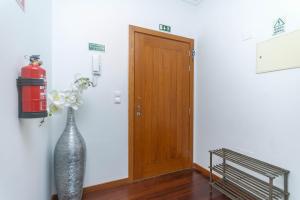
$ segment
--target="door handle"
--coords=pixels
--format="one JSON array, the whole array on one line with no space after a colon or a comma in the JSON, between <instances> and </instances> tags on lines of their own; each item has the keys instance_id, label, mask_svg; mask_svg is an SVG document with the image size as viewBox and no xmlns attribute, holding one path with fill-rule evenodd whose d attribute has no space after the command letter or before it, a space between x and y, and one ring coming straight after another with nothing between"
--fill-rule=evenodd
<instances>
[{"instance_id":1,"label":"door handle","mask_svg":"<svg viewBox=\"0 0 300 200\"><path fill-rule=\"evenodd\" d=\"M136 116L138 117L142 116L142 110L141 105L137 105L136 108Z\"/></svg>"},{"instance_id":2,"label":"door handle","mask_svg":"<svg viewBox=\"0 0 300 200\"><path fill-rule=\"evenodd\" d=\"M138 111L136 113L137 118L138 117L142 116L142 113Z\"/></svg>"}]
</instances>

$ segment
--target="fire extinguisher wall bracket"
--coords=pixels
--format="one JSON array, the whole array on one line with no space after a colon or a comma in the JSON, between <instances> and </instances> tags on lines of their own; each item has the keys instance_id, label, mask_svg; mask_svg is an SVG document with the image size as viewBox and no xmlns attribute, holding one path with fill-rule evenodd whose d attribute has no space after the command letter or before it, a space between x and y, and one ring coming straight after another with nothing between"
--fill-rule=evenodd
<instances>
[{"instance_id":1,"label":"fire extinguisher wall bracket","mask_svg":"<svg viewBox=\"0 0 300 200\"><path fill-rule=\"evenodd\" d=\"M45 86L45 82L44 79L30 79L20 77L17 79L18 97L18 104L19 110L18 108L19 114L19 118L44 118L48 116L48 115L47 111L39 112L23 112L22 103L22 87L27 86Z\"/></svg>"}]
</instances>

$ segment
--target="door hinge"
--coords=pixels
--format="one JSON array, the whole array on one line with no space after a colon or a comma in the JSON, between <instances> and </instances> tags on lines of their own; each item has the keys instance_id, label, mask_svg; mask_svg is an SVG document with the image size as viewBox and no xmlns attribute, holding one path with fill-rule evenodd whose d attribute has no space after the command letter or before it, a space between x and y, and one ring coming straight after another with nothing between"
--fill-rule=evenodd
<instances>
[{"instance_id":1,"label":"door hinge","mask_svg":"<svg viewBox=\"0 0 300 200\"><path fill-rule=\"evenodd\" d=\"M195 55L195 50L193 49L191 53L191 54L194 59Z\"/></svg>"},{"instance_id":2,"label":"door hinge","mask_svg":"<svg viewBox=\"0 0 300 200\"><path fill-rule=\"evenodd\" d=\"M190 51L188 51L188 55L193 57L194 59L195 55L195 50L193 49Z\"/></svg>"},{"instance_id":3,"label":"door hinge","mask_svg":"<svg viewBox=\"0 0 300 200\"><path fill-rule=\"evenodd\" d=\"M188 69L190 72L191 70L191 66L189 64Z\"/></svg>"}]
</instances>

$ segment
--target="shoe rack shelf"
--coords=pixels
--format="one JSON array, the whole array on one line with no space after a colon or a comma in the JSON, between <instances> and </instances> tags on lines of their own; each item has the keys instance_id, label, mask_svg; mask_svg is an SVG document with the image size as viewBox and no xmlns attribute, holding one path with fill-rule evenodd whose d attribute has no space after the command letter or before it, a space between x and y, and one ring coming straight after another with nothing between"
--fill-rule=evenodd
<instances>
[{"instance_id":1,"label":"shoe rack shelf","mask_svg":"<svg viewBox=\"0 0 300 200\"><path fill-rule=\"evenodd\" d=\"M233 151L228 149L224 148L210 151L210 183L212 187L218 190L233 200L289 200L288 183L288 179L289 171L245 155ZM280 177L283 177L283 188L276 187L274 184L275 179ZM223 162L213 166L213 156L219 157ZM221 179L213 180L213 174L219 175ZM258 178L258 175L263 178Z\"/></svg>"}]
</instances>

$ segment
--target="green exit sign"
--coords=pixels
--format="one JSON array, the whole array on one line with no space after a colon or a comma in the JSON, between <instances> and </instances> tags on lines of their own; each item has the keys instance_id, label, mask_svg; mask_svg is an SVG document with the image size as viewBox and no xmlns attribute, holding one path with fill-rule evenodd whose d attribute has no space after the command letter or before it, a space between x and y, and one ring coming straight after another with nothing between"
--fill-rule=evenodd
<instances>
[{"instance_id":1,"label":"green exit sign","mask_svg":"<svg viewBox=\"0 0 300 200\"><path fill-rule=\"evenodd\" d=\"M162 24L159 25L159 30L167 32L171 32L171 26L166 25Z\"/></svg>"},{"instance_id":2,"label":"green exit sign","mask_svg":"<svg viewBox=\"0 0 300 200\"><path fill-rule=\"evenodd\" d=\"M96 51L105 52L105 45L93 43L89 43L89 50L92 51Z\"/></svg>"}]
</instances>

